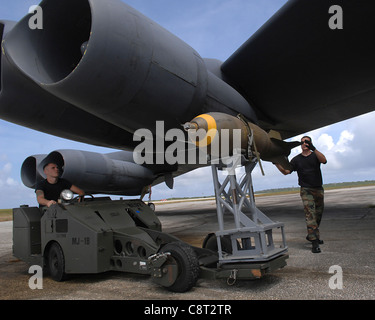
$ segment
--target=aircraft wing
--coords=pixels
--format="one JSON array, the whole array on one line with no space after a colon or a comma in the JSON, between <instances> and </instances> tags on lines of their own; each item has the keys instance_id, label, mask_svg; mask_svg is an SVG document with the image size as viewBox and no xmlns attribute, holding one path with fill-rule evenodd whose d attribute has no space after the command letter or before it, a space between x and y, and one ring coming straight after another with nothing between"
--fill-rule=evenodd
<instances>
[{"instance_id":1,"label":"aircraft wing","mask_svg":"<svg viewBox=\"0 0 375 320\"><path fill-rule=\"evenodd\" d=\"M71 152L51 153L63 159L66 175L71 174L73 184L84 185L91 191L130 194L140 193L143 187L165 180L168 186L173 187L173 177L195 169L200 166L188 161L169 162L164 158L175 154L169 147L183 142L181 156L187 151L187 134L182 131L182 125L203 114L216 113L232 116L242 115L249 123L258 124L261 129L278 131L286 138L374 110L375 89L375 23L374 19L375 3L369 0L291 0L223 64L216 60L202 58L193 48L147 17L119 0L43 0L39 5L44 20L38 20L38 13L30 13L18 22L0 20L1 53L0 58L0 118L30 128L77 141L124 150L119 156ZM26 159L23 168L25 185L34 186L43 173L39 167L43 157L38 155ZM156 161L146 165L134 162L126 151L134 151L142 141L150 148L149 152ZM331 30L329 23L334 15L328 12L333 4L343 9L343 29ZM178 135L162 141L172 129ZM142 140L135 139L140 129ZM264 131L266 144L271 141ZM229 125L235 122L223 121Z\"/></svg>"},{"instance_id":2,"label":"aircraft wing","mask_svg":"<svg viewBox=\"0 0 375 320\"><path fill-rule=\"evenodd\" d=\"M236 52L223 64L222 71L232 84L250 103L256 112L263 128L278 130L285 139L293 136L375 110L375 41L375 2L370 0L316 0L312 1L300 0L290 0L257 32ZM336 11L328 12L333 5L339 5L343 11L343 29L331 29L328 21L339 26L340 22L335 15Z\"/></svg>"}]
</instances>

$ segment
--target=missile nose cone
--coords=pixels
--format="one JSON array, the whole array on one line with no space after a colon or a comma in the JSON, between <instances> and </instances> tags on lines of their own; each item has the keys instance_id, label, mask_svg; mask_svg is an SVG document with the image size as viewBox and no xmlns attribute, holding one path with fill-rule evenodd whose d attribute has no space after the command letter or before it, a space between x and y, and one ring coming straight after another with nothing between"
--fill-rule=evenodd
<instances>
[{"instance_id":1,"label":"missile nose cone","mask_svg":"<svg viewBox=\"0 0 375 320\"><path fill-rule=\"evenodd\" d=\"M202 129L208 132L208 131L213 130L217 130L217 124L216 120L212 115L208 114L203 114L195 118L190 122L189 123L192 127L193 125L192 129L196 129L197 130Z\"/></svg>"},{"instance_id":2,"label":"missile nose cone","mask_svg":"<svg viewBox=\"0 0 375 320\"><path fill-rule=\"evenodd\" d=\"M184 127L187 132L189 132L190 140L195 143L197 147L202 148L209 147L218 135L218 131L216 119L212 115L208 114L203 114L193 119L192 121L185 124Z\"/></svg>"},{"instance_id":3,"label":"missile nose cone","mask_svg":"<svg viewBox=\"0 0 375 320\"><path fill-rule=\"evenodd\" d=\"M186 132L188 132L190 130L198 130L198 125L196 123L188 122L184 124L183 127Z\"/></svg>"}]
</instances>

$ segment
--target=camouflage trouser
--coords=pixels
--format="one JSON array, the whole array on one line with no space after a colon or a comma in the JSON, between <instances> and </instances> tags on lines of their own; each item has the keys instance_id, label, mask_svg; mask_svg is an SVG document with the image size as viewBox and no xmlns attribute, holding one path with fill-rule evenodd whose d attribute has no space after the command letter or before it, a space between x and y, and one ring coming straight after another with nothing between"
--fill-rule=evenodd
<instances>
[{"instance_id":1,"label":"camouflage trouser","mask_svg":"<svg viewBox=\"0 0 375 320\"><path fill-rule=\"evenodd\" d=\"M308 234L307 239L311 241L318 240L320 239L319 227L321 222L324 209L324 188L309 188L301 187L301 197L303 202L306 219L307 228Z\"/></svg>"}]
</instances>

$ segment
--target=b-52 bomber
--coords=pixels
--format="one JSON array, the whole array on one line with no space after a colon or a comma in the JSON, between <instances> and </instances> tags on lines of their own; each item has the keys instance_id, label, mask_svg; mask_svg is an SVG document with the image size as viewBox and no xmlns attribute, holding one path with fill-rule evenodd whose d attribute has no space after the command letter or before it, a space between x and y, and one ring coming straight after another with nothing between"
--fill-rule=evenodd
<instances>
[{"instance_id":1,"label":"b-52 bomber","mask_svg":"<svg viewBox=\"0 0 375 320\"><path fill-rule=\"evenodd\" d=\"M369 0L358 1L344 0L290 0L226 61L202 58L193 48L159 25L120 0L43 0L37 8L18 22L0 20L1 53L0 118L38 131L73 140L114 149L112 154L100 154L75 150L60 150L28 157L22 165L21 176L24 184L32 189L44 178L43 165L48 159L59 165L63 177L91 194L133 196L145 195L148 187L164 182L172 189L176 177L203 166L211 166L217 202L218 231L207 236L201 248L193 247L164 232L156 215L142 200L113 200L93 196L80 203L71 200L65 192L61 202L47 209L24 207L14 209L14 255L30 263L45 266L55 280L60 281L72 273L98 273L112 270L148 274L159 284L173 291L182 292L192 289L199 277L226 278L230 281L260 277L286 265L288 250L282 223L272 221L256 207L253 195L251 171L264 160L288 167L290 150L300 143L284 141L303 133L375 110L375 39L374 2ZM237 179L235 168L244 166L246 174L244 180ZM224 182L219 180L218 171L228 171ZM38 14L43 14L42 28L38 28ZM229 226L225 223L227 214L234 219Z\"/></svg>"}]
</instances>

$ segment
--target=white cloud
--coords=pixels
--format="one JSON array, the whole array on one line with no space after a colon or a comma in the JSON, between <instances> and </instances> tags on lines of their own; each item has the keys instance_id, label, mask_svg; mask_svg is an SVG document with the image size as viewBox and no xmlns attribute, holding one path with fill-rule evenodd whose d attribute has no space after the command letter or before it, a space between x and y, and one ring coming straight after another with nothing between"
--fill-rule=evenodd
<instances>
[{"instance_id":1,"label":"white cloud","mask_svg":"<svg viewBox=\"0 0 375 320\"><path fill-rule=\"evenodd\" d=\"M23 204L36 205L35 195L33 191L29 189L22 185L22 183L18 181L14 178L12 176L15 171L11 162L5 162L10 158L6 155L0 155L0 208L10 208L17 207Z\"/></svg>"},{"instance_id":2,"label":"white cloud","mask_svg":"<svg viewBox=\"0 0 375 320\"><path fill-rule=\"evenodd\" d=\"M319 136L317 143L323 147L328 150L332 150L333 149L335 145L333 141L333 138L327 134L321 134L323 135Z\"/></svg>"},{"instance_id":3,"label":"white cloud","mask_svg":"<svg viewBox=\"0 0 375 320\"><path fill-rule=\"evenodd\" d=\"M12 178L10 177L9 176L6 180L6 185L13 187L17 186L20 184Z\"/></svg>"},{"instance_id":4,"label":"white cloud","mask_svg":"<svg viewBox=\"0 0 375 320\"><path fill-rule=\"evenodd\" d=\"M325 154L328 160L328 164L322 167L325 183L351 181L375 180L375 168L373 160L375 156L375 152L374 143L368 138L372 135L368 134L373 132L373 125L375 122L375 111L346 121L307 133L313 138L314 144L318 149ZM303 136L299 136L298 139Z\"/></svg>"},{"instance_id":5,"label":"white cloud","mask_svg":"<svg viewBox=\"0 0 375 320\"><path fill-rule=\"evenodd\" d=\"M352 152L351 143L354 139L354 134L346 130L345 130L341 133L339 141L337 142L335 152L343 153L348 152Z\"/></svg>"},{"instance_id":6,"label":"white cloud","mask_svg":"<svg viewBox=\"0 0 375 320\"><path fill-rule=\"evenodd\" d=\"M12 164L9 162L8 162L2 166L2 169L0 166L0 183L4 183L8 178L12 170Z\"/></svg>"}]
</instances>

